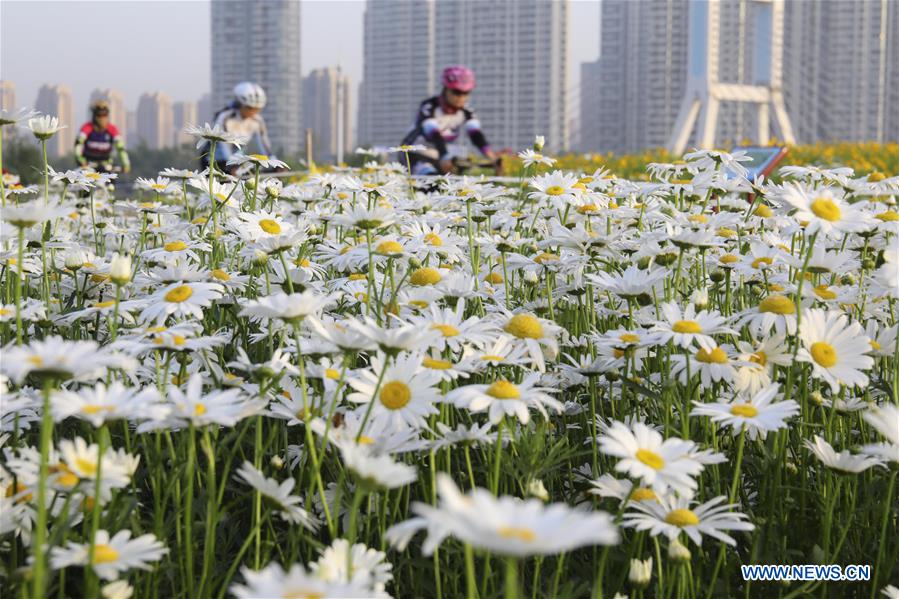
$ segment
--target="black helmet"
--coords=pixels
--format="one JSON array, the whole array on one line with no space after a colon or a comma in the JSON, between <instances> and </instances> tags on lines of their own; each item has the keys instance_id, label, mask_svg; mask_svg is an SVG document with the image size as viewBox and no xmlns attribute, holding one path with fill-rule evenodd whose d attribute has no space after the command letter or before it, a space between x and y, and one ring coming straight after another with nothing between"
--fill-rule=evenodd
<instances>
[{"instance_id":1,"label":"black helmet","mask_svg":"<svg viewBox=\"0 0 899 599\"><path fill-rule=\"evenodd\" d=\"M90 109L94 117L103 116L108 116L110 111L109 105L106 100L96 100L90 104Z\"/></svg>"}]
</instances>

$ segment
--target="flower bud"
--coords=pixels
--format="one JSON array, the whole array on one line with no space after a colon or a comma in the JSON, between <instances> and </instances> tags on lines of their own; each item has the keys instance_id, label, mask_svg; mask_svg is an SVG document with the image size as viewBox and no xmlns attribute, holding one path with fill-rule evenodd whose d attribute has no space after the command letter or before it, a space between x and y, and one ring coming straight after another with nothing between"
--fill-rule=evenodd
<instances>
[{"instance_id":1,"label":"flower bud","mask_svg":"<svg viewBox=\"0 0 899 599\"><path fill-rule=\"evenodd\" d=\"M523 278L525 283L531 285L536 285L538 282L538 277L536 272L530 271L525 271Z\"/></svg>"},{"instance_id":2,"label":"flower bud","mask_svg":"<svg viewBox=\"0 0 899 599\"><path fill-rule=\"evenodd\" d=\"M685 563L690 561L691 557L691 553L689 549L679 541L680 540L676 538L668 544L668 555L671 560L677 563Z\"/></svg>"},{"instance_id":3,"label":"flower bud","mask_svg":"<svg viewBox=\"0 0 899 599\"><path fill-rule=\"evenodd\" d=\"M279 455L275 455L270 458L270 463L275 469L280 470L284 467L284 461Z\"/></svg>"},{"instance_id":4,"label":"flower bud","mask_svg":"<svg viewBox=\"0 0 899 599\"><path fill-rule=\"evenodd\" d=\"M549 495L542 481L538 479L534 479L529 482L527 490L528 495L535 497L545 502L549 500Z\"/></svg>"},{"instance_id":5,"label":"flower bud","mask_svg":"<svg viewBox=\"0 0 899 599\"><path fill-rule=\"evenodd\" d=\"M691 301L697 310L703 310L708 307L709 303L708 290L704 287L695 290L691 295Z\"/></svg>"},{"instance_id":6,"label":"flower bud","mask_svg":"<svg viewBox=\"0 0 899 599\"><path fill-rule=\"evenodd\" d=\"M109 275L111 280L117 285L121 286L126 284L131 280L132 274L132 262L129 254L121 255L116 253L111 261Z\"/></svg>"},{"instance_id":7,"label":"flower bud","mask_svg":"<svg viewBox=\"0 0 899 599\"><path fill-rule=\"evenodd\" d=\"M65 267L70 270L76 271L84 265L85 259L84 252L78 248L70 248L66 253L64 258L65 262Z\"/></svg>"},{"instance_id":8,"label":"flower bud","mask_svg":"<svg viewBox=\"0 0 899 599\"><path fill-rule=\"evenodd\" d=\"M268 262L269 258L268 254L260 250L254 250L254 254L253 261L254 264L260 266L264 265Z\"/></svg>"},{"instance_id":9,"label":"flower bud","mask_svg":"<svg viewBox=\"0 0 899 599\"><path fill-rule=\"evenodd\" d=\"M545 144L545 138L541 135L537 135L534 140L533 149L538 152L542 150Z\"/></svg>"},{"instance_id":10,"label":"flower bud","mask_svg":"<svg viewBox=\"0 0 899 599\"><path fill-rule=\"evenodd\" d=\"M628 576L629 582L634 586L638 588L644 588L648 586L652 575L652 567L653 561L651 557L646 560L630 559L630 568Z\"/></svg>"}]
</instances>

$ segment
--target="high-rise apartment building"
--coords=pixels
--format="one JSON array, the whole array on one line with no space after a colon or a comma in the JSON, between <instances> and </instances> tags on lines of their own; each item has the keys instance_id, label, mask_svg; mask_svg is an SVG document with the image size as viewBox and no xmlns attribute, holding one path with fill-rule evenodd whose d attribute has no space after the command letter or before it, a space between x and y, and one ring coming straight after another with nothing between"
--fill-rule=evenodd
<instances>
[{"instance_id":1,"label":"high-rise apartment building","mask_svg":"<svg viewBox=\"0 0 899 599\"><path fill-rule=\"evenodd\" d=\"M47 153L53 157L61 157L73 152L73 145L77 127L82 123L74 120L72 92L67 85L44 85L39 89L34 108L43 114L58 117L60 122L65 128L56 133L47 143Z\"/></svg>"},{"instance_id":2,"label":"high-rise apartment building","mask_svg":"<svg viewBox=\"0 0 899 599\"><path fill-rule=\"evenodd\" d=\"M360 86L358 114L358 142L365 145L384 146L397 145L413 123L416 109L422 100L434 93L435 83L434 44L435 0L367 0L363 25L363 80Z\"/></svg>"},{"instance_id":3,"label":"high-rise apartment building","mask_svg":"<svg viewBox=\"0 0 899 599\"><path fill-rule=\"evenodd\" d=\"M125 105L123 94L119 91L114 89L94 89L90 96L90 103L100 100L105 100L109 105L110 111L109 115L110 121L118 130L123 142L128 144L127 134L128 130L127 115L127 109ZM91 118L89 107L86 107L86 118Z\"/></svg>"},{"instance_id":4,"label":"high-rise apartment building","mask_svg":"<svg viewBox=\"0 0 899 599\"><path fill-rule=\"evenodd\" d=\"M338 156L338 150L345 154L353 151L352 142L352 124L350 120L350 91L349 78L338 68L313 69L303 80L302 90L303 94L303 128L312 130L314 156L317 161L333 159Z\"/></svg>"},{"instance_id":5,"label":"high-rise apartment building","mask_svg":"<svg viewBox=\"0 0 899 599\"><path fill-rule=\"evenodd\" d=\"M162 149L172 146L173 116L172 105L168 95L163 92L143 93L139 100L136 117L137 121L137 134L140 140L150 149Z\"/></svg>"},{"instance_id":6,"label":"high-rise apartment building","mask_svg":"<svg viewBox=\"0 0 899 599\"><path fill-rule=\"evenodd\" d=\"M568 143L568 117L566 108L568 52L567 45L567 24L569 4L567 0L494 0L490 2L450 1L437 1L436 9L435 52L435 77L447 64L465 64L475 71L478 86L472 97L472 103L493 146L518 150L530 146L536 134L545 136L547 150L554 151L566 150Z\"/></svg>"},{"instance_id":7,"label":"high-rise apartment building","mask_svg":"<svg viewBox=\"0 0 899 599\"><path fill-rule=\"evenodd\" d=\"M899 0L867 0L859 2L786 0L784 4L783 67L783 95L797 141L807 143L823 140L886 141L899 139ZM599 61L582 66L581 97L581 150L625 152L664 146L670 137L687 84L688 55L695 43L687 38L692 11L703 10L703 3L684 0L656 0L650 1L602 0ZM750 0L719 0L718 82L722 84L764 85L768 82L771 56L766 44L771 37L769 4ZM757 108L749 103L724 101L720 104L715 145L726 146L756 141Z\"/></svg>"},{"instance_id":8,"label":"high-rise apartment building","mask_svg":"<svg viewBox=\"0 0 899 599\"><path fill-rule=\"evenodd\" d=\"M785 7L784 66L784 95L787 109L794 123L797 139L801 142L813 142L821 140L872 141L886 142L899 140L899 3L895 0L866 0L859 2L814 2L788 1Z\"/></svg>"},{"instance_id":9,"label":"high-rise apartment building","mask_svg":"<svg viewBox=\"0 0 899 599\"><path fill-rule=\"evenodd\" d=\"M16 103L16 90L15 85L12 81L6 80L0 80L0 109L13 110L19 108Z\"/></svg>"},{"instance_id":10,"label":"high-rise apartment building","mask_svg":"<svg viewBox=\"0 0 899 599\"><path fill-rule=\"evenodd\" d=\"M238 82L252 81L262 86L267 94L268 102L262 113L266 121L273 147L277 152L295 153L301 146L301 127L300 4L297 0L212 0L211 5L212 68L212 89L213 105L216 109L225 105L233 99L232 90ZM201 115L202 120L211 122L212 115Z\"/></svg>"},{"instance_id":11,"label":"high-rise apartment building","mask_svg":"<svg viewBox=\"0 0 899 599\"><path fill-rule=\"evenodd\" d=\"M173 124L172 135L173 135L172 142L175 147L195 141L193 137L184 132L186 125L194 125L198 123L198 114L197 103L192 101L175 102L172 107Z\"/></svg>"},{"instance_id":12,"label":"high-rise apartment building","mask_svg":"<svg viewBox=\"0 0 899 599\"><path fill-rule=\"evenodd\" d=\"M498 0L487 2L440 0L368 0L364 22L364 73L359 102L359 143L381 145L397 145L413 122L418 104L424 99L440 91L440 71L449 64L465 64L475 71L478 84L471 102L481 121L492 146L518 149L531 146L535 134L545 135L548 149L556 151L568 147L568 119L566 107L568 50L567 45L568 0Z\"/></svg>"}]
</instances>

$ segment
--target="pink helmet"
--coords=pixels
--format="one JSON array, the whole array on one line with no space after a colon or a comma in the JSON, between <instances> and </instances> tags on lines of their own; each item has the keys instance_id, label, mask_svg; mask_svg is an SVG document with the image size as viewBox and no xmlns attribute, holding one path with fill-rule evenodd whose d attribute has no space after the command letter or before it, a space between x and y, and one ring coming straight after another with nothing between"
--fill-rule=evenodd
<instances>
[{"instance_id":1,"label":"pink helmet","mask_svg":"<svg viewBox=\"0 0 899 599\"><path fill-rule=\"evenodd\" d=\"M442 75L442 85L446 88L463 92L469 92L473 90L475 86L475 76L472 70L462 65L451 65L444 69Z\"/></svg>"}]
</instances>

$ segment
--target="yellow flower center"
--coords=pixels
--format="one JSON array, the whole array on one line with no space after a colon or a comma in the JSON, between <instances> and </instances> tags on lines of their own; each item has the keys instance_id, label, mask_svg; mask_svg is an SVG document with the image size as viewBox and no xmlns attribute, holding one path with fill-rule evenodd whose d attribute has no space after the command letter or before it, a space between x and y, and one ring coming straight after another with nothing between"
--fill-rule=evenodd
<instances>
[{"instance_id":1,"label":"yellow flower center","mask_svg":"<svg viewBox=\"0 0 899 599\"><path fill-rule=\"evenodd\" d=\"M698 334L702 332L702 327L698 322L691 320L678 320L673 324L672 329L675 333L686 334Z\"/></svg>"},{"instance_id":2,"label":"yellow flower center","mask_svg":"<svg viewBox=\"0 0 899 599\"><path fill-rule=\"evenodd\" d=\"M32 355L25 360L32 365L38 368L43 367L44 363L43 359L37 355Z\"/></svg>"},{"instance_id":3,"label":"yellow flower center","mask_svg":"<svg viewBox=\"0 0 899 599\"><path fill-rule=\"evenodd\" d=\"M219 280L224 281L228 281L232 278L228 273L221 269L214 269L211 273L212 277Z\"/></svg>"},{"instance_id":4,"label":"yellow flower center","mask_svg":"<svg viewBox=\"0 0 899 599\"><path fill-rule=\"evenodd\" d=\"M650 450L640 448L636 451L635 457L642 463L655 470L660 470L664 467L665 463L664 459L658 454Z\"/></svg>"},{"instance_id":5,"label":"yellow flower center","mask_svg":"<svg viewBox=\"0 0 899 599\"><path fill-rule=\"evenodd\" d=\"M718 236L729 238L736 237L738 233L734 230L726 227L722 227L717 230Z\"/></svg>"},{"instance_id":6,"label":"yellow flower center","mask_svg":"<svg viewBox=\"0 0 899 599\"><path fill-rule=\"evenodd\" d=\"M763 352L759 351L751 355L749 359L750 362L755 363L761 366L765 366L767 363L767 355Z\"/></svg>"},{"instance_id":7,"label":"yellow flower center","mask_svg":"<svg viewBox=\"0 0 899 599\"><path fill-rule=\"evenodd\" d=\"M811 345L810 352L812 357L816 363L825 368L829 368L833 366L837 363L837 355L833 346L825 342L816 342Z\"/></svg>"},{"instance_id":8,"label":"yellow flower center","mask_svg":"<svg viewBox=\"0 0 899 599\"><path fill-rule=\"evenodd\" d=\"M403 252L403 248L401 244L395 241L387 240L380 243L376 248L376 252L383 254L399 254Z\"/></svg>"},{"instance_id":9,"label":"yellow flower center","mask_svg":"<svg viewBox=\"0 0 899 599\"><path fill-rule=\"evenodd\" d=\"M828 198L822 197L811 202L810 207L811 211L818 217L829 222L834 222L840 220L841 216L841 211L839 206L832 200Z\"/></svg>"},{"instance_id":10,"label":"yellow flower center","mask_svg":"<svg viewBox=\"0 0 899 599\"><path fill-rule=\"evenodd\" d=\"M739 404L733 405L730 409L730 413L735 416L739 416L745 418L754 418L758 413L758 409L754 406L745 402L744 404Z\"/></svg>"},{"instance_id":11,"label":"yellow flower center","mask_svg":"<svg viewBox=\"0 0 899 599\"><path fill-rule=\"evenodd\" d=\"M881 349L881 344L880 344L875 340L870 340L869 343L872 349L876 351Z\"/></svg>"},{"instance_id":12,"label":"yellow flower center","mask_svg":"<svg viewBox=\"0 0 899 599\"><path fill-rule=\"evenodd\" d=\"M103 544L97 544L94 548L94 563L98 564L114 562L119 559L119 552L110 546Z\"/></svg>"},{"instance_id":13,"label":"yellow flower center","mask_svg":"<svg viewBox=\"0 0 899 599\"><path fill-rule=\"evenodd\" d=\"M516 314L505 325L504 330L518 338L522 338L539 339L543 337L543 329L541 323L536 317L529 314Z\"/></svg>"},{"instance_id":14,"label":"yellow flower center","mask_svg":"<svg viewBox=\"0 0 899 599\"><path fill-rule=\"evenodd\" d=\"M486 389L486 393L492 397L502 400L520 399L520 392L516 385L508 381L502 380L498 380L491 385Z\"/></svg>"},{"instance_id":15,"label":"yellow flower center","mask_svg":"<svg viewBox=\"0 0 899 599\"><path fill-rule=\"evenodd\" d=\"M258 223L260 228L264 231L269 234L276 235L281 233L282 229L280 225L275 220L269 219L261 219Z\"/></svg>"},{"instance_id":16,"label":"yellow flower center","mask_svg":"<svg viewBox=\"0 0 899 599\"><path fill-rule=\"evenodd\" d=\"M815 294L822 299L827 300L832 300L837 297L837 293L829 289L828 285L824 284L817 286L813 288Z\"/></svg>"},{"instance_id":17,"label":"yellow flower center","mask_svg":"<svg viewBox=\"0 0 899 599\"><path fill-rule=\"evenodd\" d=\"M81 411L85 414L91 415L97 414L103 412L110 412L114 410L111 406L104 406L93 404L87 404L82 407Z\"/></svg>"},{"instance_id":18,"label":"yellow flower center","mask_svg":"<svg viewBox=\"0 0 899 599\"><path fill-rule=\"evenodd\" d=\"M500 362L504 361L504 357L499 355L488 354L480 357L480 360L485 361L493 361Z\"/></svg>"},{"instance_id":19,"label":"yellow flower center","mask_svg":"<svg viewBox=\"0 0 899 599\"><path fill-rule=\"evenodd\" d=\"M496 285L502 283L503 279L502 275L496 272L492 272L485 276L484 280L489 283Z\"/></svg>"},{"instance_id":20,"label":"yellow flower center","mask_svg":"<svg viewBox=\"0 0 899 599\"><path fill-rule=\"evenodd\" d=\"M635 488L632 492L629 498L634 501L659 500L656 494L652 489L646 488Z\"/></svg>"},{"instance_id":21,"label":"yellow flower center","mask_svg":"<svg viewBox=\"0 0 899 599\"><path fill-rule=\"evenodd\" d=\"M762 267L762 265L769 266L773 263L773 259L769 257L759 257L754 260L751 264L753 268L758 269Z\"/></svg>"},{"instance_id":22,"label":"yellow flower center","mask_svg":"<svg viewBox=\"0 0 899 599\"><path fill-rule=\"evenodd\" d=\"M554 185L547 188L545 192L547 195L554 196L558 196L564 194L564 188L558 185Z\"/></svg>"},{"instance_id":23,"label":"yellow flower center","mask_svg":"<svg viewBox=\"0 0 899 599\"><path fill-rule=\"evenodd\" d=\"M795 314L795 303L787 297L779 295L771 295L760 301L758 308L759 312L764 313L773 313L783 315Z\"/></svg>"},{"instance_id":24,"label":"yellow flower center","mask_svg":"<svg viewBox=\"0 0 899 599\"><path fill-rule=\"evenodd\" d=\"M724 254L719 258L719 262L726 264L731 264L735 263L739 261L739 257L735 255L731 254Z\"/></svg>"},{"instance_id":25,"label":"yellow flower center","mask_svg":"<svg viewBox=\"0 0 899 599\"><path fill-rule=\"evenodd\" d=\"M187 285L182 285L172 289L165 294L164 298L166 302L173 303L181 303L187 300L193 295L193 291L191 287Z\"/></svg>"},{"instance_id":26,"label":"yellow flower center","mask_svg":"<svg viewBox=\"0 0 899 599\"><path fill-rule=\"evenodd\" d=\"M899 221L899 214L895 211L889 210L882 213L875 215L875 217L883 222L894 222Z\"/></svg>"},{"instance_id":27,"label":"yellow flower center","mask_svg":"<svg viewBox=\"0 0 899 599\"><path fill-rule=\"evenodd\" d=\"M690 222L695 223L703 224L708 222L708 218L701 214L689 215L688 219Z\"/></svg>"},{"instance_id":28,"label":"yellow flower center","mask_svg":"<svg viewBox=\"0 0 899 599\"><path fill-rule=\"evenodd\" d=\"M432 232L424 236L425 241L430 245L435 247L439 247L443 245L443 242L439 235Z\"/></svg>"},{"instance_id":29,"label":"yellow flower center","mask_svg":"<svg viewBox=\"0 0 899 599\"><path fill-rule=\"evenodd\" d=\"M596 205L591 203L592 204L586 204L578 207L577 212L581 214L587 214L591 213L598 212L598 208Z\"/></svg>"},{"instance_id":30,"label":"yellow flower center","mask_svg":"<svg viewBox=\"0 0 899 599\"><path fill-rule=\"evenodd\" d=\"M702 348L696 353L696 357L697 361L705 363L711 363L724 364L728 362L728 358L726 352L718 346L712 350L708 351Z\"/></svg>"},{"instance_id":31,"label":"yellow flower center","mask_svg":"<svg viewBox=\"0 0 899 599\"><path fill-rule=\"evenodd\" d=\"M255 154L250 154L249 157L258 161L264 161L268 160L268 156L267 155Z\"/></svg>"},{"instance_id":32,"label":"yellow flower center","mask_svg":"<svg viewBox=\"0 0 899 599\"><path fill-rule=\"evenodd\" d=\"M683 508L679 508L673 510L666 515L665 522L667 523L682 528L699 524L699 519L693 511Z\"/></svg>"},{"instance_id":33,"label":"yellow flower center","mask_svg":"<svg viewBox=\"0 0 899 599\"><path fill-rule=\"evenodd\" d=\"M185 250L188 247L187 244L182 241L176 241L172 242L164 244L164 250L168 252L176 252Z\"/></svg>"},{"instance_id":34,"label":"yellow flower center","mask_svg":"<svg viewBox=\"0 0 899 599\"><path fill-rule=\"evenodd\" d=\"M390 381L383 385L379 395L381 403L387 408L391 410L397 410L401 409L407 405L411 399L411 390L406 384L400 381Z\"/></svg>"},{"instance_id":35,"label":"yellow flower center","mask_svg":"<svg viewBox=\"0 0 899 599\"><path fill-rule=\"evenodd\" d=\"M620 335L619 339L623 342L628 343L637 343L640 341L640 337L638 335L631 333L625 333Z\"/></svg>"},{"instance_id":36,"label":"yellow flower center","mask_svg":"<svg viewBox=\"0 0 899 599\"><path fill-rule=\"evenodd\" d=\"M754 214L757 216L764 218L768 218L772 216L773 212L769 206L761 204L755 209Z\"/></svg>"},{"instance_id":37,"label":"yellow flower center","mask_svg":"<svg viewBox=\"0 0 899 599\"><path fill-rule=\"evenodd\" d=\"M197 403L194 407L194 415L197 416L203 416L207 411L207 409L205 405L201 403Z\"/></svg>"},{"instance_id":38,"label":"yellow flower center","mask_svg":"<svg viewBox=\"0 0 899 599\"><path fill-rule=\"evenodd\" d=\"M95 474L97 469L97 465L95 461L91 460L81 457L77 457L75 460L75 465L78 471L82 472L86 476L91 476Z\"/></svg>"},{"instance_id":39,"label":"yellow flower center","mask_svg":"<svg viewBox=\"0 0 899 599\"><path fill-rule=\"evenodd\" d=\"M534 257L534 261L539 264L543 264L547 262L559 261L560 257L556 254L545 252Z\"/></svg>"},{"instance_id":40,"label":"yellow flower center","mask_svg":"<svg viewBox=\"0 0 899 599\"><path fill-rule=\"evenodd\" d=\"M110 307L115 305L115 300L107 300L109 301L98 302L94 304L95 309L96 308L105 308Z\"/></svg>"},{"instance_id":41,"label":"yellow flower center","mask_svg":"<svg viewBox=\"0 0 899 599\"><path fill-rule=\"evenodd\" d=\"M509 539L514 539L526 542L533 542L536 538L536 534L532 529L525 528L502 526L497 531L501 537Z\"/></svg>"},{"instance_id":42,"label":"yellow flower center","mask_svg":"<svg viewBox=\"0 0 899 599\"><path fill-rule=\"evenodd\" d=\"M422 361L422 365L427 368L439 370L446 370L452 368L452 363L448 361L444 360L425 357Z\"/></svg>"},{"instance_id":43,"label":"yellow flower center","mask_svg":"<svg viewBox=\"0 0 899 599\"><path fill-rule=\"evenodd\" d=\"M324 373L326 378L334 380L340 380L340 373L335 369L331 368L327 368Z\"/></svg>"},{"instance_id":44,"label":"yellow flower center","mask_svg":"<svg viewBox=\"0 0 899 599\"><path fill-rule=\"evenodd\" d=\"M433 268L424 267L416 270L410 275L410 284L417 286L424 286L433 285L439 282L442 278L442 277L438 270Z\"/></svg>"},{"instance_id":45,"label":"yellow flower center","mask_svg":"<svg viewBox=\"0 0 899 599\"><path fill-rule=\"evenodd\" d=\"M434 324L430 327L434 330L439 330L445 338L457 336L459 334L459 330L451 325L445 324Z\"/></svg>"}]
</instances>

